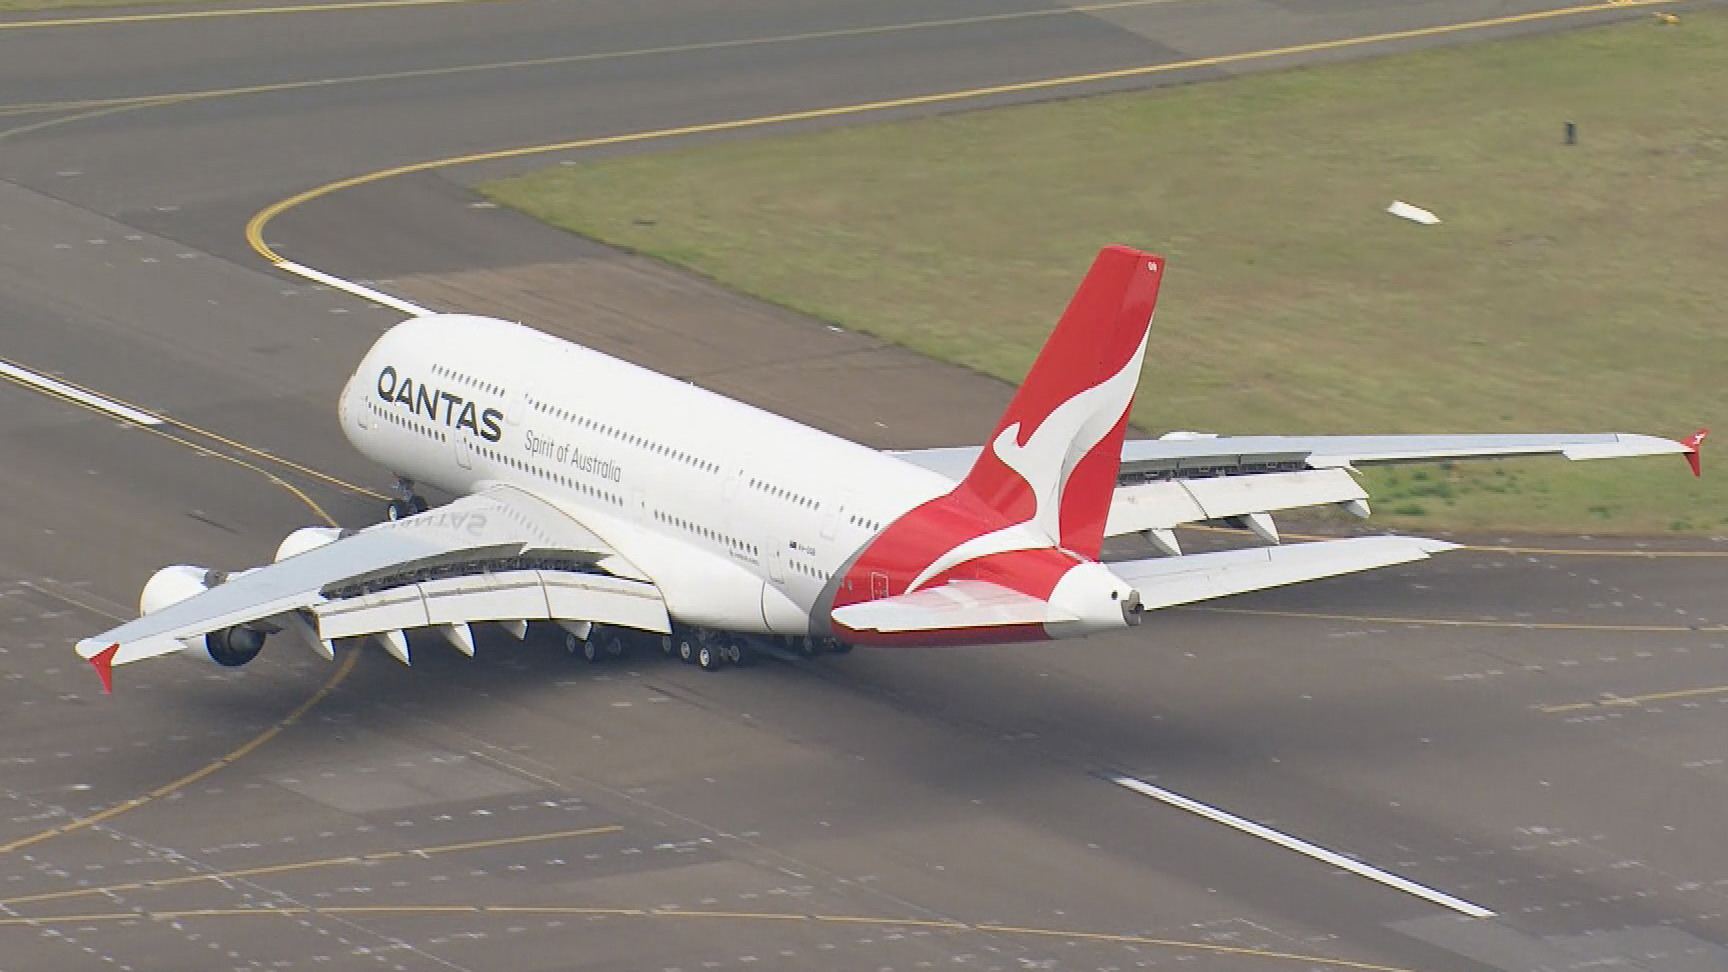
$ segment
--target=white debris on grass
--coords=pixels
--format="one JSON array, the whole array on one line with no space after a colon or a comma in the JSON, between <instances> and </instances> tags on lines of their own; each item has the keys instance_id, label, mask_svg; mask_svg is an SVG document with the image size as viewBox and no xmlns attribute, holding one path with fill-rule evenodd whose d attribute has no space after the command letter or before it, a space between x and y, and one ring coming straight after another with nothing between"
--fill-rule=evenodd
<instances>
[{"instance_id":1,"label":"white debris on grass","mask_svg":"<svg viewBox=\"0 0 1728 972\"><path fill-rule=\"evenodd\" d=\"M1431 212L1402 201L1395 200L1386 210L1390 214L1425 225L1432 225L1440 223L1440 219Z\"/></svg>"}]
</instances>

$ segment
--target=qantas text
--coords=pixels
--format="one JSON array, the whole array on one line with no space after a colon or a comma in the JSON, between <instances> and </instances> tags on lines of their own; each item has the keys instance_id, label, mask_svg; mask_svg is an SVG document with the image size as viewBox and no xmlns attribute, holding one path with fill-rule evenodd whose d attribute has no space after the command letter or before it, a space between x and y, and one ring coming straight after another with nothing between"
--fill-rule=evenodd
<instances>
[{"instance_id":1,"label":"qantas text","mask_svg":"<svg viewBox=\"0 0 1728 972\"><path fill-rule=\"evenodd\" d=\"M495 408L478 409L477 404L452 393L431 387L422 382L417 386L411 377L399 376L394 366L386 365L379 374L376 389L381 400L389 404L404 406L412 413L456 429L465 429L484 440L497 443L501 438L503 413Z\"/></svg>"}]
</instances>

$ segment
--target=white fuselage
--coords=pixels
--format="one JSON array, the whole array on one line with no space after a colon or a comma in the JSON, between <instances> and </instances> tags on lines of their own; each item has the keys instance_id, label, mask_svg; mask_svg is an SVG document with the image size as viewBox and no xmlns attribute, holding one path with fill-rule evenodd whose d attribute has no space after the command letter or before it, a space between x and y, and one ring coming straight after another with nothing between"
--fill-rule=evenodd
<instances>
[{"instance_id":1,"label":"white fuselage","mask_svg":"<svg viewBox=\"0 0 1728 972\"><path fill-rule=\"evenodd\" d=\"M344 389L339 408L342 430L359 451L403 477L461 495L495 482L513 483L561 505L659 586L672 618L689 624L789 635L810 634L813 612L822 626L826 589L848 561L889 521L954 487L950 479L870 448L515 323L462 315L436 315L405 320L378 340Z\"/></svg>"}]
</instances>

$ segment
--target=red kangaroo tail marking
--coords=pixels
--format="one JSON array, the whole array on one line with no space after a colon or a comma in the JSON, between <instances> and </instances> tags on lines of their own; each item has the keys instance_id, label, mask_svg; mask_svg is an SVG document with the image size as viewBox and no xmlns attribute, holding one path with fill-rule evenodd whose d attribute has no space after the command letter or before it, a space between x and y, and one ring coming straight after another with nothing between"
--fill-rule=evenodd
<instances>
[{"instance_id":1,"label":"red kangaroo tail marking","mask_svg":"<svg viewBox=\"0 0 1728 972\"><path fill-rule=\"evenodd\" d=\"M1116 245L1102 250L973 468L953 491L923 504L890 523L855 559L834 597L834 607L901 594L949 579L982 579L1047 600L1063 576L1084 559L1097 559L1120 459L1121 444L1163 267L1163 259ZM976 640L986 637L975 631L963 637ZM929 642L932 633L920 632L918 639Z\"/></svg>"},{"instance_id":2,"label":"red kangaroo tail marking","mask_svg":"<svg viewBox=\"0 0 1728 972\"><path fill-rule=\"evenodd\" d=\"M1163 258L1118 245L1102 249L960 489L1010 522L1030 522L1060 546L1094 560L1098 555L1119 463L1127 416L1137 382L1164 266Z\"/></svg>"}]
</instances>

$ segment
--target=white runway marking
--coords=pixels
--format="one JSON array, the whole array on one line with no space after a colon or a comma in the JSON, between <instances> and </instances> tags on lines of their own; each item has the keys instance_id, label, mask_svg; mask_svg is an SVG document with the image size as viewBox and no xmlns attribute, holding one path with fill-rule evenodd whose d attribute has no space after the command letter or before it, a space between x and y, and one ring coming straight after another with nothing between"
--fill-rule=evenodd
<instances>
[{"instance_id":1,"label":"white runway marking","mask_svg":"<svg viewBox=\"0 0 1728 972\"><path fill-rule=\"evenodd\" d=\"M1110 775L1111 782L1135 792L1329 864L1339 868L1475 918L1495 917L1495 912L1307 842L1135 778L1121 775Z\"/></svg>"},{"instance_id":2,"label":"white runway marking","mask_svg":"<svg viewBox=\"0 0 1728 972\"><path fill-rule=\"evenodd\" d=\"M148 426L159 426L164 424L164 419L124 404L83 390L55 379L0 360L0 376L65 399L71 400L130 422Z\"/></svg>"},{"instance_id":3,"label":"white runway marking","mask_svg":"<svg viewBox=\"0 0 1728 972\"><path fill-rule=\"evenodd\" d=\"M332 287L369 301L415 316L426 316L432 314L430 310L377 290L339 278L324 272L289 261L284 260L275 263L280 269Z\"/></svg>"}]
</instances>

